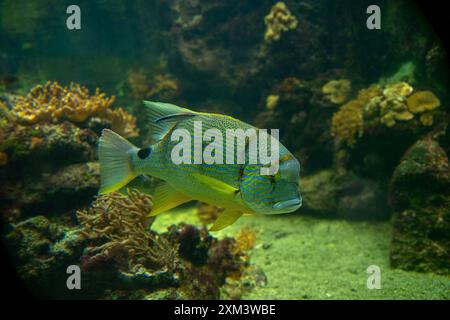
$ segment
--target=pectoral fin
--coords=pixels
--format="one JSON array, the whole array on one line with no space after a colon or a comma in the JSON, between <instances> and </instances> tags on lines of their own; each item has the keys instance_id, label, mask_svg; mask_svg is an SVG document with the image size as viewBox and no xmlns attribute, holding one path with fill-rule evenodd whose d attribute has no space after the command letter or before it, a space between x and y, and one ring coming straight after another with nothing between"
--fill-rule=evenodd
<instances>
[{"instance_id":1,"label":"pectoral fin","mask_svg":"<svg viewBox=\"0 0 450 320\"><path fill-rule=\"evenodd\" d=\"M242 214L241 212L229 209L226 209L225 211L220 214L213 225L209 230L210 231L217 231L221 230L230 225L234 223Z\"/></svg>"},{"instance_id":2,"label":"pectoral fin","mask_svg":"<svg viewBox=\"0 0 450 320\"><path fill-rule=\"evenodd\" d=\"M190 198L171 187L168 183L164 182L156 188L154 195L154 205L152 210L148 216L155 216L161 213L171 209L191 200Z\"/></svg>"},{"instance_id":3,"label":"pectoral fin","mask_svg":"<svg viewBox=\"0 0 450 320\"><path fill-rule=\"evenodd\" d=\"M230 199L233 199L236 194L236 193L240 190L224 182L206 175L202 175L200 176L196 176L195 179L196 179L205 185L207 185L209 189L213 190L217 193L230 197Z\"/></svg>"}]
</instances>

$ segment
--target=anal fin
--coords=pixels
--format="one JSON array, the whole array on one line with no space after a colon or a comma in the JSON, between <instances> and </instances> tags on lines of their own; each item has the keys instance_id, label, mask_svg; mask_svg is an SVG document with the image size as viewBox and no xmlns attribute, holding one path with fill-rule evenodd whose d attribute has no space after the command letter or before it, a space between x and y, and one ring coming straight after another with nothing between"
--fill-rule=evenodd
<instances>
[{"instance_id":1,"label":"anal fin","mask_svg":"<svg viewBox=\"0 0 450 320\"><path fill-rule=\"evenodd\" d=\"M238 211L229 209L225 209L219 216L216 220L213 225L209 230L210 231L219 231L232 224L240 217L241 217L242 213Z\"/></svg>"},{"instance_id":2,"label":"anal fin","mask_svg":"<svg viewBox=\"0 0 450 320\"><path fill-rule=\"evenodd\" d=\"M155 216L161 213L176 207L182 204L191 200L192 199L180 192L171 187L168 183L164 182L157 187L154 193L154 205L152 210L148 216Z\"/></svg>"}]
</instances>

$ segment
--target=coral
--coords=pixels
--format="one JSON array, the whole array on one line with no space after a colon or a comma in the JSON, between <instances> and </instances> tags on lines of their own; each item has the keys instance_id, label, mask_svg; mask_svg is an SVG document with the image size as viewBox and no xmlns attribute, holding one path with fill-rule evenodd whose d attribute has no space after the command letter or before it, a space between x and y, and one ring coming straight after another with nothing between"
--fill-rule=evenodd
<instances>
[{"instance_id":1,"label":"coral","mask_svg":"<svg viewBox=\"0 0 450 320\"><path fill-rule=\"evenodd\" d=\"M422 113L419 119L421 123L425 126L432 126L433 124L433 114L431 113Z\"/></svg>"},{"instance_id":2,"label":"coral","mask_svg":"<svg viewBox=\"0 0 450 320\"><path fill-rule=\"evenodd\" d=\"M267 27L265 35L265 41L270 42L278 41L280 38L282 33L297 28L298 22L296 18L290 11L287 7L285 3L280 1L275 4L271 9L270 13L266 16L264 20Z\"/></svg>"},{"instance_id":3,"label":"coral","mask_svg":"<svg viewBox=\"0 0 450 320\"><path fill-rule=\"evenodd\" d=\"M351 90L351 82L346 79L341 79L339 80L332 80L328 82L322 87L322 91L331 102L335 104L341 104L347 101L349 97Z\"/></svg>"},{"instance_id":4,"label":"coral","mask_svg":"<svg viewBox=\"0 0 450 320\"><path fill-rule=\"evenodd\" d=\"M112 104L114 103L115 97L108 97L97 89L94 95L90 95L89 90L85 87L74 83L64 87L57 83L48 81L45 85L38 85L31 89L29 93L25 96L12 96L10 99L13 106L11 112L15 117L17 122L24 125L29 125L39 123L58 123L64 120L68 120L74 123L82 123L93 117L98 117L111 121L112 125L112 129L125 136L130 137L138 136L138 130L136 127L136 118L121 108L115 109L111 109Z\"/></svg>"},{"instance_id":5,"label":"coral","mask_svg":"<svg viewBox=\"0 0 450 320\"><path fill-rule=\"evenodd\" d=\"M440 100L430 91L418 91L410 96L407 100L408 109L415 114L434 110L440 106Z\"/></svg>"},{"instance_id":6,"label":"coral","mask_svg":"<svg viewBox=\"0 0 450 320\"><path fill-rule=\"evenodd\" d=\"M404 82L387 85L383 90L381 95L372 98L365 107L366 114L375 115L380 118L380 122L388 127L391 127L395 125L397 121L407 121L413 119L414 115L409 111L406 102L406 97L412 93L413 89L408 83Z\"/></svg>"},{"instance_id":7,"label":"coral","mask_svg":"<svg viewBox=\"0 0 450 320\"><path fill-rule=\"evenodd\" d=\"M94 261L100 257L110 257L126 270L131 270L139 264L151 269L157 269L163 266L171 267L174 262L175 250L165 240L148 229L155 219L146 217L153 207L151 197L135 189L128 189L127 194L113 193L98 197L89 209L78 211L77 215L82 226L80 233L83 237L93 240L101 238L106 240L102 245L91 247L88 251Z\"/></svg>"},{"instance_id":8,"label":"coral","mask_svg":"<svg viewBox=\"0 0 450 320\"><path fill-rule=\"evenodd\" d=\"M191 262L195 265L203 265L207 262L208 252L212 242L212 238L207 232L206 228L199 229L193 225L181 224L177 226L169 226L169 232L171 240L178 244L179 248L179 254L185 259Z\"/></svg>"},{"instance_id":9,"label":"coral","mask_svg":"<svg viewBox=\"0 0 450 320\"><path fill-rule=\"evenodd\" d=\"M22 125L0 118L0 151L8 155L8 162L5 166L6 170L0 170L0 193L2 200L0 206L1 210L18 210L24 216L38 212L48 212L53 215L58 215L74 208L88 204L96 193L99 186L99 178L98 165L92 163L96 157L96 151L97 135L89 129L82 129L68 121L58 124L39 123L31 125Z\"/></svg>"},{"instance_id":10,"label":"coral","mask_svg":"<svg viewBox=\"0 0 450 320\"><path fill-rule=\"evenodd\" d=\"M339 111L333 115L332 126L332 135L339 138L344 141L350 146L354 145L357 137L361 137L364 131L368 128L376 128L380 123L389 128L393 127L399 122L408 122L416 119L416 115L419 115L418 120L423 126L431 126L433 122L435 110L440 106L440 100L430 91L421 91L413 93L414 89L411 85L405 82L399 82L382 86L377 84L371 86L366 89L360 90L357 97L341 107Z\"/></svg>"},{"instance_id":11,"label":"coral","mask_svg":"<svg viewBox=\"0 0 450 320\"><path fill-rule=\"evenodd\" d=\"M363 115L363 111L364 105L360 101L356 100L352 100L341 107L339 111L333 115L332 122L332 136L339 138L341 140L346 142L349 146L353 146L355 143L357 138L362 136L364 128Z\"/></svg>"},{"instance_id":12,"label":"coral","mask_svg":"<svg viewBox=\"0 0 450 320\"><path fill-rule=\"evenodd\" d=\"M236 245L235 249L234 249L236 253L243 252L247 252L251 251L254 247L256 243L257 237L256 231L249 227L245 227L247 228L244 228L237 234L236 239Z\"/></svg>"},{"instance_id":13,"label":"coral","mask_svg":"<svg viewBox=\"0 0 450 320\"><path fill-rule=\"evenodd\" d=\"M405 154L393 174L390 184L390 200L394 213L393 223L394 227L391 249L391 263L392 267L423 272L433 272L450 275L450 168L448 156L445 151L436 140L429 136L416 142Z\"/></svg>"},{"instance_id":14,"label":"coral","mask_svg":"<svg viewBox=\"0 0 450 320\"><path fill-rule=\"evenodd\" d=\"M149 79L147 74L142 70L136 71L130 71L128 75L128 82L131 89L132 94L135 99L152 98L156 98L162 100L170 100L174 98L178 93L179 87L178 81L170 75L166 74L158 74L151 80Z\"/></svg>"},{"instance_id":15,"label":"coral","mask_svg":"<svg viewBox=\"0 0 450 320\"><path fill-rule=\"evenodd\" d=\"M273 110L277 107L279 99L279 96L277 95L269 95L266 100L266 106L268 110Z\"/></svg>"}]
</instances>

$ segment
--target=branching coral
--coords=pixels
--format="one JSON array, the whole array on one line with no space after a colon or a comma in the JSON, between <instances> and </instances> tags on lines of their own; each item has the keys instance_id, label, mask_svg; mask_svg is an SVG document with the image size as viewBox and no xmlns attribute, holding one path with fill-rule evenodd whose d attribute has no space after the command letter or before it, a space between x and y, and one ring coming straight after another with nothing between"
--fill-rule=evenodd
<instances>
[{"instance_id":1,"label":"branching coral","mask_svg":"<svg viewBox=\"0 0 450 320\"><path fill-rule=\"evenodd\" d=\"M267 25L267 29L265 35L265 40L268 42L278 41L280 38L282 33L296 28L298 24L296 17L291 13L284 2L277 2L272 8L269 14L265 18L265 24Z\"/></svg>"},{"instance_id":2,"label":"branching coral","mask_svg":"<svg viewBox=\"0 0 450 320\"><path fill-rule=\"evenodd\" d=\"M328 82L322 87L322 91L331 102L337 104L341 104L348 100L351 89L351 82L346 79L342 79L338 80L332 80Z\"/></svg>"},{"instance_id":3,"label":"branching coral","mask_svg":"<svg viewBox=\"0 0 450 320\"><path fill-rule=\"evenodd\" d=\"M86 87L73 83L69 86L62 87L58 82L48 82L44 85L37 85L25 96L12 96L10 100L13 107L11 112L15 117L17 122L24 125L29 125L39 123L58 123L64 120L68 120L74 123L81 123L91 118L98 117L112 122L112 129L125 136L130 137L139 135L136 126L136 118L121 108L113 109L111 107L115 100L114 96L108 97L97 89L94 95L90 95L89 91Z\"/></svg>"},{"instance_id":4,"label":"branching coral","mask_svg":"<svg viewBox=\"0 0 450 320\"><path fill-rule=\"evenodd\" d=\"M170 266L174 263L176 251L168 241L149 230L154 219L146 218L153 205L149 196L134 189L128 189L126 195L114 193L98 197L90 209L76 212L82 226L80 233L83 237L93 240L104 239L103 244L90 248L91 260L97 260L103 257L110 257L120 265L130 270L140 265L153 269L157 269L165 265Z\"/></svg>"}]
</instances>

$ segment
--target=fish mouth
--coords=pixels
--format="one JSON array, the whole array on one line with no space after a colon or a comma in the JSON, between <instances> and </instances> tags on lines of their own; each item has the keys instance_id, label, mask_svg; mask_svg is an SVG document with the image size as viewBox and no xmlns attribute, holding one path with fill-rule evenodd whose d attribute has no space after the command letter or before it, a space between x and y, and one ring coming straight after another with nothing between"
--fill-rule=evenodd
<instances>
[{"instance_id":1,"label":"fish mouth","mask_svg":"<svg viewBox=\"0 0 450 320\"><path fill-rule=\"evenodd\" d=\"M273 205L273 208L278 210L293 211L297 209L301 206L302 202L301 198L295 198L287 200L278 202Z\"/></svg>"}]
</instances>

